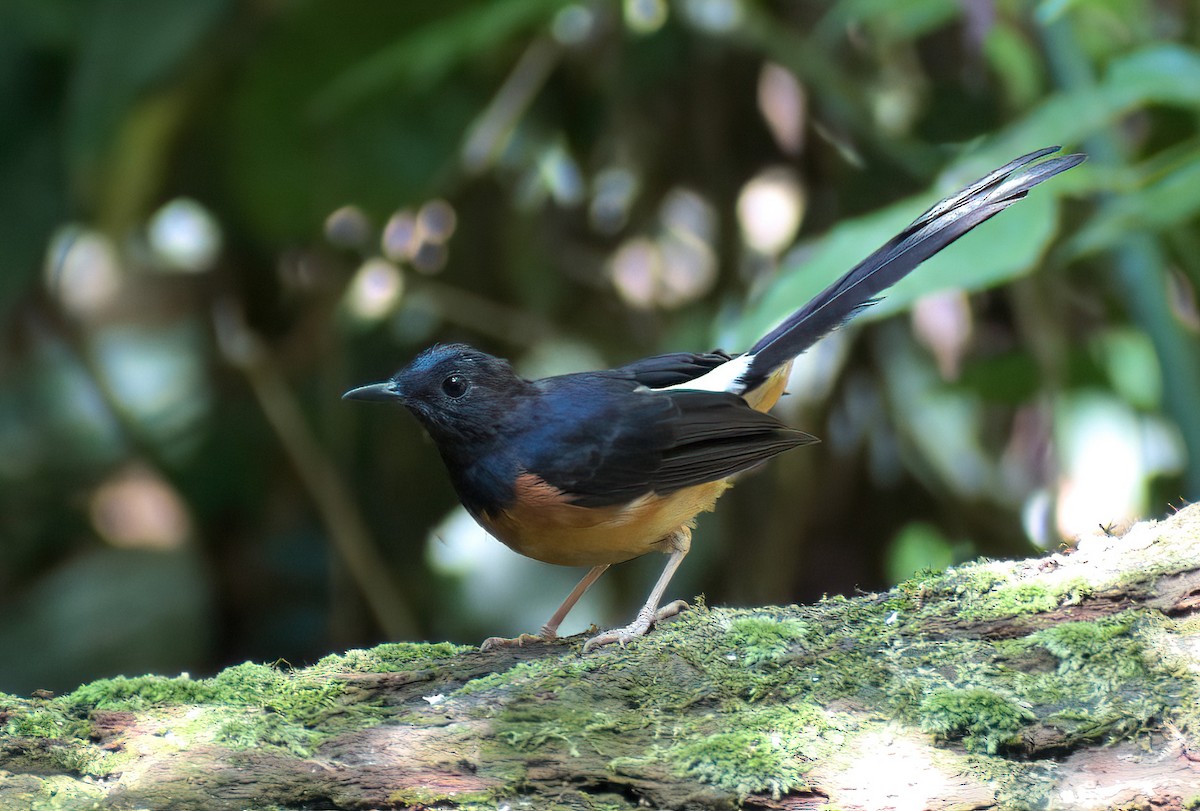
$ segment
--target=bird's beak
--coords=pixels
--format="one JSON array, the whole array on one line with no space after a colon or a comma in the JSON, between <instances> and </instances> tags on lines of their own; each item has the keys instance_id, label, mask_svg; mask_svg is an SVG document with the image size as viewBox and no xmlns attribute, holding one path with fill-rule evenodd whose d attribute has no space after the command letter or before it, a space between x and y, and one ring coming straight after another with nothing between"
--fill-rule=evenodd
<instances>
[{"instance_id":1,"label":"bird's beak","mask_svg":"<svg viewBox=\"0 0 1200 811\"><path fill-rule=\"evenodd\" d=\"M377 402L397 400L402 400L403 396L391 381L366 385L349 390L342 395L342 399L349 400L375 401Z\"/></svg>"}]
</instances>

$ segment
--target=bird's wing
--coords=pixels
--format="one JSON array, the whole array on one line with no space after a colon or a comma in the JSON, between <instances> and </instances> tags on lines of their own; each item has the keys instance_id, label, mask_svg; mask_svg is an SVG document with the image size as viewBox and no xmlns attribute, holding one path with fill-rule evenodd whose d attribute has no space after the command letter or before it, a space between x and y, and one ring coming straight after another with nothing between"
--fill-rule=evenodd
<instances>
[{"instance_id":1,"label":"bird's wing","mask_svg":"<svg viewBox=\"0 0 1200 811\"><path fill-rule=\"evenodd\" d=\"M720 350L700 354L679 352L648 357L605 372L599 373L621 377L632 377L637 383L648 388L662 388L686 383L699 377L732 359L731 355Z\"/></svg>"},{"instance_id":2,"label":"bird's wing","mask_svg":"<svg viewBox=\"0 0 1200 811\"><path fill-rule=\"evenodd\" d=\"M572 504L595 507L626 503L650 492L665 495L695 485L723 479L754 466L790 448L816 441L812 436L793 429L771 416L751 409L742 398L728 393L685 390L651 391L602 375L570 376L589 379L585 385L578 380L557 383L546 396L559 401L541 412L550 415L524 433L522 467L569 497Z\"/></svg>"}]
</instances>

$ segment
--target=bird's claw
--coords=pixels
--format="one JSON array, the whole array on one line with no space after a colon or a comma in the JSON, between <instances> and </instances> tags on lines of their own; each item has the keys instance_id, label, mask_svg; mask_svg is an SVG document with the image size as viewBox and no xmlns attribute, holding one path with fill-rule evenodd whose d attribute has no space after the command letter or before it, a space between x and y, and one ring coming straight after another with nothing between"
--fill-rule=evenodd
<instances>
[{"instance_id":1,"label":"bird's claw","mask_svg":"<svg viewBox=\"0 0 1200 811\"><path fill-rule=\"evenodd\" d=\"M689 606L685 600L676 600L668 605L653 611L645 607L641 609L633 622L622 628L608 630L590 639L584 644L583 651L585 653L602 646L617 643L623 647L627 643L647 634L651 628L661 621L676 615Z\"/></svg>"},{"instance_id":2,"label":"bird's claw","mask_svg":"<svg viewBox=\"0 0 1200 811\"><path fill-rule=\"evenodd\" d=\"M479 649L484 652L500 648L517 647L524 647L535 644L551 643L557 639L557 634L553 631L543 628L539 635L524 633L514 638L492 637L485 639Z\"/></svg>"}]
</instances>

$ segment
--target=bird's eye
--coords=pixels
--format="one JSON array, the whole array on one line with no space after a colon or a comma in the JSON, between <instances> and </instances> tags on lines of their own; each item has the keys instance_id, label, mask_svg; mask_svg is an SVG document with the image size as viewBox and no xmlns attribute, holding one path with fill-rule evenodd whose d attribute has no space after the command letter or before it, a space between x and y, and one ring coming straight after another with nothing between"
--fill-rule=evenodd
<instances>
[{"instance_id":1,"label":"bird's eye","mask_svg":"<svg viewBox=\"0 0 1200 811\"><path fill-rule=\"evenodd\" d=\"M458 374L452 374L446 378L442 383L442 391L449 397L453 399L458 399L466 394L469 384L467 378Z\"/></svg>"}]
</instances>

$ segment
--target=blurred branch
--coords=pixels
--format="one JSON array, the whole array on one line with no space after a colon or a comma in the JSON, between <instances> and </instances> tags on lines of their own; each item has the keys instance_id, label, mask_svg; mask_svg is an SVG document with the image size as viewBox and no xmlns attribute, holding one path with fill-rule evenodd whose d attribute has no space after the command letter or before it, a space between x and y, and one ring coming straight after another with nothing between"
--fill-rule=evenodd
<instances>
[{"instance_id":1,"label":"blurred branch","mask_svg":"<svg viewBox=\"0 0 1200 811\"><path fill-rule=\"evenodd\" d=\"M1114 281L1134 321L1151 337L1162 368L1165 409L1177 423L1187 452L1187 468L1184 476L1185 498L1200 499L1200 410L1195 405L1200 402L1200 343L1187 333L1171 311L1164 253L1156 238L1146 232L1130 230L1114 249ZM1088 89L1096 84L1092 67L1078 40L1069 14L1040 29L1057 83L1068 90ZM1111 126L1096 131L1084 143L1094 163L1116 169L1125 163L1121 142ZM1101 217L1120 205L1113 193L1101 193L1099 209Z\"/></svg>"},{"instance_id":2,"label":"blurred branch","mask_svg":"<svg viewBox=\"0 0 1200 811\"><path fill-rule=\"evenodd\" d=\"M415 638L417 625L410 608L399 596L400 590L389 574L389 565L377 552L367 528L333 462L324 451L307 424L295 397L262 343L247 327L235 303L228 300L215 304L213 316L219 347L227 360L244 373L264 413L318 511L336 550L359 586L376 619L389 639L398 640Z\"/></svg>"},{"instance_id":3,"label":"blurred branch","mask_svg":"<svg viewBox=\"0 0 1200 811\"><path fill-rule=\"evenodd\" d=\"M468 174L478 174L492 167L496 157L503 149L520 118L524 114L559 62L563 50L549 38L537 38L529 45L492 100L469 129L462 151L463 165Z\"/></svg>"},{"instance_id":4,"label":"blurred branch","mask_svg":"<svg viewBox=\"0 0 1200 811\"><path fill-rule=\"evenodd\" d=\"M551 323L542 318L522 310L501 304L462 288L428 279L421 282L421 289L429 292L437 303L437 315L446 321L502 341L523 346L531 346L554 337L556 331Z\"/></svg>"}]
</instances>

